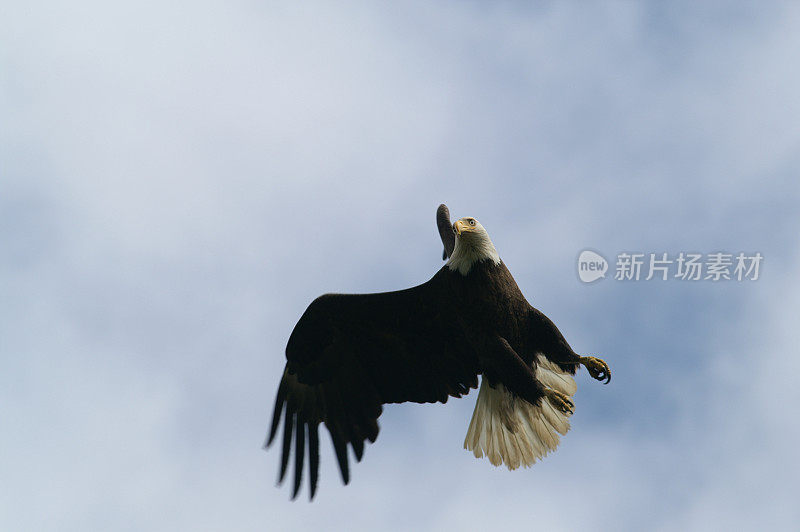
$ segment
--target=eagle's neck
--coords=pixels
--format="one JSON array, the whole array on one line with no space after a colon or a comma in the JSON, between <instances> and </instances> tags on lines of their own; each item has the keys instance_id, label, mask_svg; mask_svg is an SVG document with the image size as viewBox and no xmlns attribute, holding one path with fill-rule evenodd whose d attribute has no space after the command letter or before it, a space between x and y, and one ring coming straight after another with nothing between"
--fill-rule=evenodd
<instances>
[{"instance_id":1,"label":"eagle's neck","mask_svg":"<svg viewBox=\"0 0 800 532\"><path fill-rule=\"evenodd\" d=\"M490 260L496 265L500 263L500 257L489 237L486 232L468 234L464 233L456 239L454 250L447 264L448 268L452 271L456 270L463 275L467 275L474 264L486 260Z\"/></svg>"}]
</instances>

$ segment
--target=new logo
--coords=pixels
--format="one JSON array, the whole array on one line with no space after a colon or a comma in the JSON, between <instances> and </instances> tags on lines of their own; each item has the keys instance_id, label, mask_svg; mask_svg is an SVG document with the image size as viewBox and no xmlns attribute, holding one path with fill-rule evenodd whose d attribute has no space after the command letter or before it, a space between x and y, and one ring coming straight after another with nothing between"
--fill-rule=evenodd
<instances>
[{"instance_id":1,"label":"new logo","mask_svg":"<svg viewBox=\"0 0 800 532\"><path fill-rule=\"evenodd\" d=\"M608 263L604 257L593 251L589 250L583 250L578 257L578 274L581 281L585 283L590 283L604 277L608 269Z\"/></svg>"}]
</instances>

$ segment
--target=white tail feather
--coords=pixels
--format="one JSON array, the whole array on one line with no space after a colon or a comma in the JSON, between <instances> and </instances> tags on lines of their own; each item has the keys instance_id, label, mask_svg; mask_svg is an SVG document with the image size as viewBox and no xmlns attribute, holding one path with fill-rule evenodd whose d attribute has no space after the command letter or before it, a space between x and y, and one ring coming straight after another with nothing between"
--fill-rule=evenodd
<instances>
[{"instance_id":1,"label":"white tail feather","mask_svg":"<svg viewBox=\"0 0 800 532\"><path fill-rule=\"evenodd\" d=\"M558 447L561 435L565 435L569 429L568 416L552 406L546 398L542 398L540 405L532 405L524 400L516 398L500 383L494 388L483 378L463 448L472 451L476 459L486 456L493 465L498 466L504 462L510 471L521 466L528 467ZM546 386L569 396L575 395L576 387L573 377L540 355L537 360L536 377Z\"/></svg>"}]
</instances>

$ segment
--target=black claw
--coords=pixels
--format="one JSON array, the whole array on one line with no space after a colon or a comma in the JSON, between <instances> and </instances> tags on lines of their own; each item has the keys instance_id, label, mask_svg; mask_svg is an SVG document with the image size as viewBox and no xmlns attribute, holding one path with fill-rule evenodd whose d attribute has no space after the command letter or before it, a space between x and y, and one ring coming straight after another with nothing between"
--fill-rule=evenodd
<instances>
[{"instance_id":1,"label":"black claw","mask_svg":"<svg viewBox=\"0 0 800 532\"><path fill-rule=\"evenodd\" d=\"M605 384L609 383L611 379L611 374L609 366L603 361L594 357L588 357L593 359L600 367L593 366L587 365L586 367L592 377L601 382Z\"/></svg>"}]
</instances>

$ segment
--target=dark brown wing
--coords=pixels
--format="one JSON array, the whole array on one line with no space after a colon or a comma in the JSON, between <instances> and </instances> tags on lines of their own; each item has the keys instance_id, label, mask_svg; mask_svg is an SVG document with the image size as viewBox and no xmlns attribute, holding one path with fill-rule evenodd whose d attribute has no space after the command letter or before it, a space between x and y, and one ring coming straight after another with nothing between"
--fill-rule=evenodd
<instances>
[{"instance_id":1,"label":"dark brown wing","mask_svg":"<svg viewBox=\"0 0 800 532\"><path fill-rule=\"evenodd\" d=\"M452 255L455 244L455 234L452 226L450 222L450 215L449 210L445 204L440 204L437 210L437 225L444 248L443 253L443 260L445 260Z\"/></svg>"},{"instance_id":2,"label":"dark brown wing","mask_svg":"<svg viewBox=\"0 0 800 532\"><path fill-rule=\"evenodd\" d=\"M358 462L362 458L365 440L375 441L379 430L377 422L384 403L418 402L446 402L449 396L460 397L478 385L478 357L464 337L464 326L459 317L458 303L448 288L448 272L445 267L427 283L405 290L378 294L348 295L329 294L317 298L307 309L292 332L286 349L287 363L278 391L272 423L267 445L272 443L284 411L284 431L280 481L285 477L294 435L295 447L295 477L293 497L297 495L301 483L306 437L308 441L310 485L312 499L316 489L319 462L318 427L323 422L330 433L344 483L349 483L347 444L351 446Z\"/></svg>"}]
</instances>

